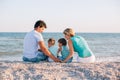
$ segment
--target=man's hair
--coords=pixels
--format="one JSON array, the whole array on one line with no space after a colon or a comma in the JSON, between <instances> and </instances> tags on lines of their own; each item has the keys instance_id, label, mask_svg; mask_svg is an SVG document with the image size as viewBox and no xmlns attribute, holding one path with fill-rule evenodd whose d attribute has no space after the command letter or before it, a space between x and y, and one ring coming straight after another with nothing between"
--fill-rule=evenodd
<instances>
[{"instance_id":1,"label":"man's hair","mask_svg":"<svg viewBox=\"0 0 120 80\"><path fill-rule=\"evenodd\" d=\"M49 38L48 43L51 43L53 46L55 43L55 39L51 38Z\"/></svg>"},{"instance_id":2,"label":"man's hair","mask_svg":"<svg viewBox=\"0 0 120 80\"><path fill-rule=\"evenodd\" d=\"M43 27L47 28L46 23L44 21L40 20L39 20L35 23L34 28L41 27Z\"/></svg>"},{"instance_id":3,"label":"man's hair","mask_svg":"<svg viewBox=\"0 0 120 80\"><path fill-rule=\"evenodd\" d=\"M65 38L61 38L57 41L60 43L64 46L68 45L67 44L67 40L66 42Z\"/></svg>"}]
</instances>

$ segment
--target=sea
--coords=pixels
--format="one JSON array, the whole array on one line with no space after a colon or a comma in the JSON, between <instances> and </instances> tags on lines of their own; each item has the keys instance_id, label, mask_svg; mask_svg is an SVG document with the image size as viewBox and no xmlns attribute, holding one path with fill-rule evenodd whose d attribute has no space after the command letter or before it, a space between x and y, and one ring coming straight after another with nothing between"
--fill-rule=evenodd
<instances>
[{"instance_id":1,"label":"sea","mask_svg":"<svg viewBox=\"0 0 120 80\"><path fill-rule=\"evenodd\" d=\"M91 49L96 57L96 62L104 62L108 61L113 62L120 62L120 33L77 33L75 34L83 37L84 37L88 44ZM25 36L27 32L0 32L0 61L22 61L23 51L23 41ZM56 40L56 44L54 45L58 46L58 43L57 42L59 38L63 38L65 36L62 33L58 32L45 32L43 33L42 34L45 42L46 48L47 46L47 40L50 38L54 38ZM76 56L76 53L75 54Z\"/></svg>"}]
</instances>

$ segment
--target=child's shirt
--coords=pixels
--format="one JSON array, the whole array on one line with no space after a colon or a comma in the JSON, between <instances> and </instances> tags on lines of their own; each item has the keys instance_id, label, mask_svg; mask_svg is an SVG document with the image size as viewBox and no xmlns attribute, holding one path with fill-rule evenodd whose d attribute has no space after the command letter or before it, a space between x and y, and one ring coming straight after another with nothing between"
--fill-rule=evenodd
<instances>
[{"instance_id":1,"label":"child's shirt","mask_svg":"<svg viewBox=\"0 0 120 80\"><path fill-rule=\"evenodd\" d=\"M58 47L57 46L51 46L49 49L49 50L57 59L57 55ZM48 58L48 61L51 61L49 62L53 61L55 61L50 58Z\"/></svg>"},{"instance_id":2,"label":"child's shirt","mask_svg":"<svg viewBox=\"0 0 120 80\"><path fill-rule=\"evenodd\" d=\"M62 55L63 60L66 59L70 52L69 51L69 50L67 46L62 46L61 57Z\"/></svg>"}]
</instances>

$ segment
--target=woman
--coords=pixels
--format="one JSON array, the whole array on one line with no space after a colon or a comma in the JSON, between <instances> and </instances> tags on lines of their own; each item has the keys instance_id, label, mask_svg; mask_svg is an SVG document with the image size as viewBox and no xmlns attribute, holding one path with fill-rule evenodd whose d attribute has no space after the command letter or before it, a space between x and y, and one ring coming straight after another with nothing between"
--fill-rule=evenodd
<instances>
[{"instance_id":1,"label":"woman","mask_svg":"<svg viewBox=\"0 0 120 80\"><path fill-rule=\"evenodd\" d=\"M74 52L77 52L78 54L77 58L77 62L90 63L94 63L95 61L95 57L91 50L90 49L87 43L83 37L75 35L74 31L72 30L74 29L69 28L65 29L63 33L64 33L65 37L68 41L68 45L70 52L69 56L62 62L66 62L72 57L73 57Z\"/></svg>"}]
</instances>

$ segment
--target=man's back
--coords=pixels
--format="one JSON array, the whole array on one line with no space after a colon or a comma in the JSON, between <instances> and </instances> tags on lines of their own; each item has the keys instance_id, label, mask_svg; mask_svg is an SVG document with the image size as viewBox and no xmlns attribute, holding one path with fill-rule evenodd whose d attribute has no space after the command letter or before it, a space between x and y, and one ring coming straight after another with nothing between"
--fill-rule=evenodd
<instances>
[{"instance_id":1,"label":"man's back","mask_svg":"<svg viewBox=\"0 0 120 80\"><path fill-rule=\"evenodd\" d=\"M42 37L43 36L39 34L41 33L38 33L34 30L28 33L27 34L24 39L24 43L23 48L24 48L23 53L24 56L29 58L33 58L37 56L36 52L38 51L38 42L41 38L43 41Z\"/></svg>"}]
</instances>

